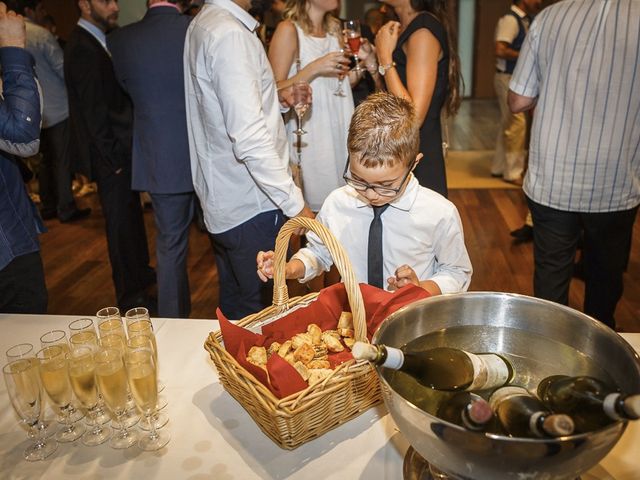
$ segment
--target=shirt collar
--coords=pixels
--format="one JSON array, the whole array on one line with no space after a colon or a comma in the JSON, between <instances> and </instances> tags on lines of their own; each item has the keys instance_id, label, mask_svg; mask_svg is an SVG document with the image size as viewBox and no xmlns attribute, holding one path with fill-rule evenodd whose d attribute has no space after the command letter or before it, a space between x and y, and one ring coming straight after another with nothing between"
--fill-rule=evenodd
<instances>
[{"instance_id":1,"label":"shirt collar","mask_svg":"<svg viewBox=\"0 0 640 480\"><path fill-rule=\"evenodd\" d=\"M393 200L390 204L391 207L408 212L412 207L416 199L420 187L419 183L412 173L411 174L406 188L402 195ZM362 201L356 190L347 185L346 188L348 189L354 200L356 208L370 207L369 203Z\"/></svg>"},{"instance_id":2,"label":"shirt collar","mask_svg":"<svg viewBox=\"0 0 640 480\"><path fill-rule=\"evenodd\" d=\"M168 2L159 2L154 4L153 4L148 7L150 9L158 7L171 7L177 10L178 11L180 11L180 9L177 4L172 3Z\"/></svg>"},{"instance_id":3,"label":"shirt collar","mask_svg":"<svg viewBox=\"0 0 640 480\"><path fill-rule=\"evenodd\" d=\"M108 51L106 43L106 34L96 26L81 17L78 21L77 25L83 28L87 31L98 40L101 45Z\"/></svg>"},{"instance_id":4,"label":"shirt collar","mask_svg":"<svg viewBox=\"0 0 640 480\"><path fill-rule=\"evenodd\" d=\"M511 10L515 13L521 18L523 18L527 17L527 14L520 8L517 5L513 4L511 6Z\"/></svg>"},{"instance_id":5,"label":"shirt collar","mask_svg":"<svg viewBox=\"0 0 640 480\"><path fill-rule=\"evenodd\" d=\"M259 22L254 18L245 10L233 1L231 0L206 0L205 3L208 4L212 4L227 10L241 22L245 25L247 29L253 32L258 28Z\"/></svg>"}]
</instances>

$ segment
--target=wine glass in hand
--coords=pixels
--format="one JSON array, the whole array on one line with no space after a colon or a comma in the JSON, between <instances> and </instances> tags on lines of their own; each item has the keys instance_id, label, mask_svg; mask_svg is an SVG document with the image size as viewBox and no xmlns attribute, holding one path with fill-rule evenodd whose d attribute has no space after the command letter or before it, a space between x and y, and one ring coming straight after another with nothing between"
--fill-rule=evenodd
<instances>
[{"instance_id":1,"label":"wine glass in hand","mask_svg":"<svg viewBox=\"0 0 640 480\"><path fill-rule=\"evenodd\" d=\"M337 79L338 77L338 84L336 89L333 93L334 96L342 97L346 96L343 90L343 82L345 77L345 73L339 73ZM344 54L344 48L339 51Z\"/></svg>"},{"instance_id":2,"label":"wine glass in hand","mask_svg":"<svg viewBox=\"0 0 640 480\"><path fill-rule=\"evenodd\" d=\"M293 132L297 135L302 135L307 133L301 126L302 119L308 109L310 104L309 87L307 82L302 81L293 83L293 104L298 120L298 128Z\"/></svg>"},{"instance_id":3,"label":"wine glass in hand","mask_svg":"<svg viewBox=\"0 0 640 480\"><path fill-rule=\"evenodd\" d=\"M361 33L360 24L359 20L348 20L344 22L344 31L346 38L347 43L354 57L355 63L354 71L359 72L363 69L359 66L359 60L358 55L362 39L361 38Z\"/></svg>"}]
</instances>

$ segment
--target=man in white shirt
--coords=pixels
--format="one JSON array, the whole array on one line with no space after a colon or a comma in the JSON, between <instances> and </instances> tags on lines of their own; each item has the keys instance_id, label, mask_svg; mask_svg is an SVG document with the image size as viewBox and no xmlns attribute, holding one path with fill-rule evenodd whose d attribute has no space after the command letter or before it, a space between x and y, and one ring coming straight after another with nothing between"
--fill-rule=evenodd
<instances>
[{"instance_id":1,"label":"man in white shirt","mask_svg":"<svg viewBox=\"0 0 640 480\"><path fill-rule=\"evenodd\" d=\"M271 293L255 276L255 252L272 247L278 232L286 217L314 215L304 202L300 189L294 184L289 168L287 139L281 115L281 108L272 71L260 40L255 33L259 23L248 13L249 9L267 8L271 2L258 0L206 0L204 7L188 28L184 54L186 106L192 173L195 190L203 206L205 224L211 234L219 275L221 311L229 318L239 319L270 304Z\"/></svg>"},{"instance_id":2,"label":"man in white shirt","mask_svg":"<svg viewBox=\"0 0 640 480\"><path fill-rule=\"evenodd\" d=\"M507 102L508 86L527 32L532 18L540 9L542 0L514 0L509 12L500 18L496 27L495 37L496 71L494 78L494 85L502 119L502 124L499 130L491 172L495 176L502 176L505 181L521 185L525 161L526 149L525 143L526 133L526 117L524 113L512 113L509 109Z\"/></svg>"}]
</instances>

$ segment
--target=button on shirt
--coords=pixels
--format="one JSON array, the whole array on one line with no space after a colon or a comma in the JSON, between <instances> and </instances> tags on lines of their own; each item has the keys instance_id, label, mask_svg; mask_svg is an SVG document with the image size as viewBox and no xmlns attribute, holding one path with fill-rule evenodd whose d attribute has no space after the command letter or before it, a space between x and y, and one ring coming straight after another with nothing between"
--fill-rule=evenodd
<instances>
[{"instance_id":1,"label":"button on shirt","mask_svg":"<svg viewBox=\"0 0 640 480\"><path fill-rule=\"evenodd\" d=\"M533 123L529 154L529 165L523 189L528 197L540 204L560 210L579 212L606 212L627 210L640 204L640 72L638 65L640 58L640 2L636 0L584 0L562 2L546 8L536 17L527 36L510 84L510 89L521 96L538 97Z\"/></svg>"},{"instance_id":2,"label":"button on shirt","mask_svg":"<svg viewBox=\"0 0 640 480\"><path fill-rule=\"evenodd\" d=\"M187 35L184 54L186 107L193 181L196 192L202 204L206 226L211 233L221 233L237 226L263 212L279 208L288 216L295 216L304 208L304 202L301 191L294 185L289 169L288 146L273 74L262 44L254 32L258 24L247 12L230 0L207 0L206 4L190 25Z\"/></svg>"},{"instance_id":3,"label":"button on shirt","mask_svg":"<svg viewBox=\"0 0 640 480\"><path fill-rule=\"evenodd\" d=\"M453 293L467 290L471 279L472 267L464 242L464 235L459 215L453 203L437 193L421 186L412 175L404 194L392 203L381 217L383 228L383 267L384 281L395 274L395 270L403 264L410 265L421 281L432 280L437 283L443 293ZM358 283L367 283L368 271L367 247L369 227L373 218L373 209L359 198L357 193L351 186L344 186L332 192L325 201L316 219L329 229L344 248L350 260ZM328 251L315 234L308 232L309 246L300 250L293 256L305 264L305 277L299 282L305 282L324 271L328 271L333 262Z\"/></svg>"}]
</instances>

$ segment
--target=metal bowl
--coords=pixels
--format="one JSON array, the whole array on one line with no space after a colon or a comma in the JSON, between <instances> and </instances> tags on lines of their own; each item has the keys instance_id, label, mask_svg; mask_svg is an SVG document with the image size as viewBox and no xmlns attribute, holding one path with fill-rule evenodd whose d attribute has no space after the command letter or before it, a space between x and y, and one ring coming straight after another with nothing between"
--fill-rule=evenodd
<instances>
[{"instance_id":1,"label":"metal bowl","mask_svg":"<svg viewBox=\"0 0 640 480\"><path fill-rule=\"evenodd\" d=\"M373 343L399 347L420 336L431 333L431 347L448 345L474 352L499 352L511 360L516 370L515 383L533 390L541 379L552 374L589 375L608 378L628 393L640 393L640 358L629 344L613 331L594 319L577 311L551 302L520 295L489 292L476 292L434 297L414 303L394 313L383 322L373 338ZM472 432L438 418L413 404L425 404L424 399L407 399L390 386L389 380L393 372L378 368L385 403L398 427L418 453L434 466L452 478L480 480L523 479L574 479L594 466L611 450L626 429L626 422L618 422L597 431L553 439L516 438ZM422 389L428 395L439 395L434 391Z\"/></svg>"}]
</instances>

